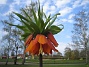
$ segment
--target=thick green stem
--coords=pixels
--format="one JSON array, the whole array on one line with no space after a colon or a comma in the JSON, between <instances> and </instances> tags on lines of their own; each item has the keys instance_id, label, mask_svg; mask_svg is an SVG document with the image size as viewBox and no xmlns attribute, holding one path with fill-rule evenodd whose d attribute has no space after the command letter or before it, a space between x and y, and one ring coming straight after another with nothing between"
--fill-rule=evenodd
<instances>
[{"instance_id":1,"label":"thick green stem","mask_svg":"<svg viewBox=\"0 0 89 67\"><path fill-rule=\"evenodd\" d=\"M39 56L39 67L43 67L42 55L41 53Z\"/></svg>"}]
</instances>

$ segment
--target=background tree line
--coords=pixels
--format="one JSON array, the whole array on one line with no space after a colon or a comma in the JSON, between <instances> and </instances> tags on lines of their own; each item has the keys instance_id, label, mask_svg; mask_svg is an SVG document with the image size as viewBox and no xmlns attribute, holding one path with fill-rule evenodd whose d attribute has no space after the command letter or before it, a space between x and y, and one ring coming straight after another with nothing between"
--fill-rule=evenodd
<instances>
[{"instance_id":1,"label":"background tree line","mask_svg":"<svg viewBox=\"0 0 89 67\"><path fill-rule=\"evenodd\" d=\"M69 47L65 48L65 57L71 59L84 58L86 59L86 63L88 63L89 57L89 11L87 10L83 10L78 13L76 14L75 15L73 18L75 22L74 25L72 32L72 37L71 35L72 39L72 44L69 44L73 47L72 51L71 48L67 48Z\"/></svg>"}]
</instances>

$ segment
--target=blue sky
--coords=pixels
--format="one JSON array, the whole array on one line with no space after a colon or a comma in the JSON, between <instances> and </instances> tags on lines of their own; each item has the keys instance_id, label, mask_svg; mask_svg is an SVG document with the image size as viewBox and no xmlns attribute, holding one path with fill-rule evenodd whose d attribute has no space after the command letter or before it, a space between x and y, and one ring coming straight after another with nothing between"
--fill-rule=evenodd
<instances>
[{"instance_id":1,"label":"blue sky","mask_svg":"<svg viewBox=\"0 0 89 67\"><path fill-rule=\"evenodd\" d=\"M62 30L60 33L59 33L55 35L56 40L58 41L59 45L57 48L62 54L64 52L64 48L67 47L69 47L68 43L71 43L71 37L72 33L71 32L73 29L73 23L74 25L73 17L75 14L84 9L89 9L89 0L40 0L41 6L43 6L43 9L44 11L47 15L52 14L59 13L57 12L61 13L61 14L55 22L54 24L58 25L59 24L63 24L64 26L63 32ZM28 6L31 2L31 0L0 0L0 20L8 19L7 18L6 16L13 11L18 12L19 12L19 9L26 6L27 4ZM0 41L2 37L2 36L6 34L8 33L4 31L2 31L2 25L0 21ZM35 1L37 0L33 0Z\"/></svg>"}]
</instances>

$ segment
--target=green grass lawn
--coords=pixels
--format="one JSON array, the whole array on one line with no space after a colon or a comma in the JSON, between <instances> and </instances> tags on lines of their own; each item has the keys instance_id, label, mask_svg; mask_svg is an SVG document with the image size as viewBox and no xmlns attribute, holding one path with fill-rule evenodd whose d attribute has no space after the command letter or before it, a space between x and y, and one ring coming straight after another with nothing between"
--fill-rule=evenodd
<instances>
[{"instance_id":1,"label":"green grass lawn","mask_svg":"<svg viewBox=\"0 0 89 67\"><path fill-rule=\"evenodd\" d=\"M44 64L43 67L89 67L89 65L60 65L54 64L50 65L48 64ZM35 64L31 65L0 65L0 67L39 67L39 65L33 65Z\"/></svg>"},{"instance_id":2,"label":"green grass lawn","mask_svg":"<svg viewBox=\"0 0 89 67\"><path fill-rule=\"evenodd\" d=\"M43 67L89 67L89 65L85 65L85 60L65 60L61 59L63 60L57 59L43 59ZM12 64L5 65L4 64L0 64L0 67L39 67L39 59L38 58L36 59L26 59L26 62L24 63L29 63L24 65L19 64L18 64L22 62L22 59L18 59L17 61L18 66L17 64L16 66L15 64L14 66L13 62L14 64L14 59L10 59L7 61L12 62ZM5 62L7 60L5 59L0 59L0 62Z\"/></svg>"},{"instance_id":3,"label":"green grass lawn","mask_svg":"<svg viewBox=\"0 0 89 67\"><path fill-rule=\"evenodd\" d=\"M63 60L57 59L43 59L43 63L46 64L84 64L85 62L85 60L65 60L61 59ZM39 63L39 59L26 59L26 63ZM5 59L0 59L0 62L5 62L7 60ZM18 58L17 63L20 62L21 64L22 60L23 59L19 59ZM14 62L14 59L9 59L8 62Z\"/></svg>"}]
</instances>

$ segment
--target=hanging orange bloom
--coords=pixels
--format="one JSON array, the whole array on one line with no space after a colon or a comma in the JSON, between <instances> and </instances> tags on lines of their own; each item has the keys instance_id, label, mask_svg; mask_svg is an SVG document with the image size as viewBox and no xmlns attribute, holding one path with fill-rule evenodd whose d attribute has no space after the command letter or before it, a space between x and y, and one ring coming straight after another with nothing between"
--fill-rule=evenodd
<instances>
[{"instance_id":1,"label":"hanging orange bloom","mask_svg":"<svg viewBox=\"0 0 89 67\"><path fill-rule=\"evenodd\" d=\"M34 55L38 55L39 53L40 45L41 44L37 43L33 46L32 53Z\"/></svg>"},{"instance_id":2,"label":"hanging orange bloom","mask_svg":"<svg viewBox=\"0 0 89 67\"><path fill-rule=\"evenodd\" d=\"M49 42L47 42L51 49L57 52L59 51L56 49L55 48L51 41L48 39L46 40Z\"/></svg>"},{"instance_id":3,"label":"hanging orange bloom","mask_svg":"<svg viewBox=\"0 0 89 67\"><path fill-rule=\"evenodd\" d=\"M33 34L29 35L25 42L26 47L29 43L30 44L31 41L33 37Z\"/></svg>"},{"instance_id":4,"label":"hanging orange bloom","mask_svg":"<svg viewBox=\"0 0 89 67\"><path fill-rule=\"evenodd\" d=\"M43 53L48 54L52 54L52 50L56 51L57 53L58 51L59 50L55 49L54 45L49 38L48 36L48 39L45 35L39 34L38 33L34 39L33 37L33 41L32 39L29 45L28 45L25 51L25 52L29 52L33 55L37 54L35 55L37 55L41 53L42 54Z\"/></svg>"},{"instance_id":5,"label":"hanging orange bloom","mask_svg":"<svg viewBox=\"0 0 89 67\"><path fill-rule=\"evenodd\" d=\"M50 31L47 35L47 36L54 45L56 48L58 45L58 44L53 35Z\"/></svg>"},{"instance_id":6,"label":"hanging orange bloom","mask_svg":"<svg viewBox=\"0 0 89 67\"><path fill-rule=\"evenodd\" d=\"M43 52L46 54L50 54L50 53L52 50L48 44L46 44L42 46L43 48Z\"/></svg>"},{"instance_id":7,"label":"hanging orange bloom","mask_svg":"<svg viewBox=\"0 0 89 67\"><path fill-rule=\"evenodd\" d=\"M25 51L25 52L29 52L27 51L32 52L33 47L36 43L34 41L33 39L27 47Z\"/></svg>"},{"instance_id":8,"label":"hanging orange bloom","mask_svg":"<svg viewBox=\"0 0 89 67\"><path fill-rule=\"evenodd\" d=\"M35 39L38 40L40 36L40 34L37 34Z\"/></svg>"}]
</instances>

